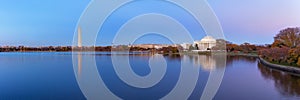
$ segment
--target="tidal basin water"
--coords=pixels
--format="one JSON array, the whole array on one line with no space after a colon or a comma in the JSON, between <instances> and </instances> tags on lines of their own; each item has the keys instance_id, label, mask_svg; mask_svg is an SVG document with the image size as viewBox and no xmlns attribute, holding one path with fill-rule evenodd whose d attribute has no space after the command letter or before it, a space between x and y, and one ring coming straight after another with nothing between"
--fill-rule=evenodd
<instances>
[{"instance_id":1,"label":"tidal basin water","mask_svg":"<svg viewBox=\"0 0 300 100\"><path fill-rule=\"evenodd\" d=\"M59 53L55 52L32 52L18 53L0 53L0 100L45 100L49 99L62 100L86 100L85 89L78 84L78 79L85 77L86 73L84 66L74 69L72 61L72 52L63 52ZM271 69L259 63L258 59L253 57L231 56L227 56L226 65L226 70L222 82L218 91L213 99L216 100L270 100L293 99L300 99L300 79L299 75L295 75ZM159 99L170 93L179 81L181 66L182 61L193 68L199 68L199 74L194 76L190 76L190 79L196 78L198 79L191 93L188 98L192 100L201 98L201 96L207 81L211 70L218 69L217 63L212 56L202 55L185 55L181 56L177 55L161 55L166 63L166 69L162 68L161 70L165 70L164 76L159 78L161 80L146 88L141 88L133 87L134 84L128 84L121 79L116 73L111 60L111 54L107 52L99 52L94 55L99 75L109 91L119 98L126 99ZM149 63L153 60L152 56L144 54L138 55L127 55L119 54L115 57L119 58L128 57L131 68L137 76L145 76L150 75L153 70L149 67ZM93 54L84 54L82 59L85 59L85 56L90 56ZM182 94L183 96L185 94L183 89ZM89 84L92 82L84 82ZM191 80L186 83L192 82Z\"/></svg>"}]
</instances>

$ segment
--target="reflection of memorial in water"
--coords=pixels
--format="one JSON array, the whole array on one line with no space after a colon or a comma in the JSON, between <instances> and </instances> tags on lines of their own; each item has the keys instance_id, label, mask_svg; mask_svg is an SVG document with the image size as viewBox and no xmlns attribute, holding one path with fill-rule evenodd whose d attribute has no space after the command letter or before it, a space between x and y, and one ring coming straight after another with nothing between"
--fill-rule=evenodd
<instances>
[{"instance_id":1,"label":"reflection of memorial in water","mask_svg":"<svg viewBox=\"0 0 300 100\"><path fill-rule=\"evenodd\" d=\"M299 76L292 75L285 72L282 72L272 69L269 68L260 63L258 63L258 69L260 70L261 74L265 79L269 80L273 80L274 82L274 84L278 91L283 95L288 97L289 96L300 96L300 81Z\"/></svg>"},{"instance_id":2,"label":"reflection of memorial in water","mask_svg":"<svg viewBox=\"0 0 300 100\"><path fill-rule=\"evenodd\" d=\"M195 55L193 61L195 65L201 65L201 68L204 70L211 71L209 70L214 70L216 66L216 62L214 58L212 56L204 55L197 55L196 57Z\"/></svg>"},{"instance_id":3,"label":"reflection of memorial in water","mask_svg":"<svg viewBox=\"0 0 300 100\"><path fill-rule=\"evenodd\" d=\"M184 55L182 59L185 61L191 61L189 62L193 63L194 66L200 66L203 70L208 71L214 70L218 67L225 67L225 62L224 62L226 58L222 57L218 57L221 55Z\"/></svg>"}]
</instances>

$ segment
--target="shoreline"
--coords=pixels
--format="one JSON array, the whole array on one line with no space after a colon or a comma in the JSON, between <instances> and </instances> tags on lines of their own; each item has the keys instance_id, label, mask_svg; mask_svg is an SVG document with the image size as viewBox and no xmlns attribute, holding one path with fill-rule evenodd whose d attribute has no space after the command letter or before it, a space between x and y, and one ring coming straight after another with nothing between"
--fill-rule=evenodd
<instances>
[{"instance_id":1,"label":"shoreline","mask_svg":"<svg viewBox=\"0 0 300 100\"><path fill-rule=\"evenodd\" d=\"M239 53L227 52L227 56L239 56L252 57L260 57L255 53Z\"/></svg>"},{"instance_id":2,"label":"shoreline","mask_svg":"<svg viewBox=\"0 0 300 100\"><path fill-rule=\"evenodd\" d=\"M268 67L282 71L291 73L296 74L300 74L300 68L294 67L295 66L290 66L275 64L271 63L267 61L260 57L258 57L259 61L259 63L260 63L267 66Z\"/></svg>"}]
</instances>

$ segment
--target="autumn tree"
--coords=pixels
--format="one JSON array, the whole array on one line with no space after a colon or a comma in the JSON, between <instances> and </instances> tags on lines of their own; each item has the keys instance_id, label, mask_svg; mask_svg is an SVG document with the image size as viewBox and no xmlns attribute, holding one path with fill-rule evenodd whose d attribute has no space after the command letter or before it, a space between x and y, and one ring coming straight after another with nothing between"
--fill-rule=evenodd
<instances>
[{"instance_id":1,"label":"autumn tree","mask_svg":"<svg viewBox=\"0 0 300 100\"><path fill-rule=\"evenodd\" d=\"M178 53L179 51L177 47L167 46L169 47L164 47L159 50L160 51L161 51L166 54L167 53Z\"/></svg>"},{"instance_id":2,"label":"autumn tree","mask_svg":"<svg viewBox=\"0 0 300 100\"><path fill-rule=\"evenodd\" d=\"M289 56L288 57L289 52L289 48L285 47L281 48L277 47L274 48L266 49L259 51L259 55L260 55L267 60L272 62L281 63L286 63L287 60Z\"/></svg>"},{"instance_id":3,"label":"autumn tree","mask_svg":"<svg viewBox=\"0 0 300 100\"><path fill-rule=\"evenodd\" d=\"M300 56L298 59L297 65L300 66Z\"/></svg>"},{"instance_id":4,"label":"autumn tree","mask_svg":"<svg viewBox=\"0 0 300 100\"><path fill-rule=\"evenodd\" d=\"M294 65L298 62L300 62L298 60L300 56L300 48L292 48L294 49L290 49L288 53L288 58L287 62L292 65L293 63Z\"/></svg>"},{"instance_id":5,"label":"autumn tree","mask_svg":"<svg viewBox=\"0 0 300 100\"><path fill-rule=\"evenodd\" d=\"M246 42L247 43L245 43L241 45L240 46L242 50L244 53L248 53L251 52L256 51L257 47L256 49L256 46Z\"/></svg>"},{"instance_id":6,"label":"autumn tree","mask_svg":"<svg viewBox=\"0 0 300 100\"><path fill-rule=\"evenodd\" d=\"M294 48L300 45L300 28L298 27L296 28L288 28L280 31L279 34L277 34L274 38L275 41L274 42L272 45L272 46L276 46L278 47L282 46L286 46L290 48Z\"/></svg>"},{"instance_id":7,"label":"autumn tree","mask_svg":"<svg viewBox=\"0 0 300 100\"><path fill-rule=\"evenodd\" d=\"M238 46L240 45L234 44L226 44L226 48L228 52L238 51L242 49Z\"/></svg>"}]
</instances>

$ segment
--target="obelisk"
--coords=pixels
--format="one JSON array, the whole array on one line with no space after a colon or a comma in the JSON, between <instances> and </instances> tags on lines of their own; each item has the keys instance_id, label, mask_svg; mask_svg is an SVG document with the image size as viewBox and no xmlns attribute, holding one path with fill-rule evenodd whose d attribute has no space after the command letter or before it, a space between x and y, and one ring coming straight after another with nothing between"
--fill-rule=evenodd
<instances>
[{"instance_id":1,"label":"obelisk","mask_svg":"<svg viewBox=\"0 0 300 100\"><path fill-rule=\"evenodd\" d=\"M81 27L78 27L78 47L81 48L82 46L82 38Z\"/></svg>"}]
</instances>

